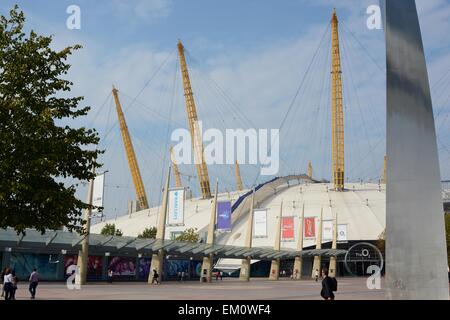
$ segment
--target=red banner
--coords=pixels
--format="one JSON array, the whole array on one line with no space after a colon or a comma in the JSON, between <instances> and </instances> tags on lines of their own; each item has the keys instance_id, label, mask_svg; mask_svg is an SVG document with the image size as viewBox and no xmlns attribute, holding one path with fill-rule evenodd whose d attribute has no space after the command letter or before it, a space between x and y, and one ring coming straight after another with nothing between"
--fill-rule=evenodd
<instances>
[{"instance_id":1,"label":"red banner","mask_svg":"<svg viewBox=\"0 0 450 320\"><path fill-rule=\"evenodd\" d=\"M305 223L304 228L305 238L315 238L316 234L315 233L315 218L313 217L308 217L310 218L305 218L304 225Z\"/></svg>"},{"instance_id":2,"label":"red banner","mask_svg":"<svg viewBox=\"0 0 450 320\"><path fill-rule=\"evenodd\" d=\"M294 235L294 217L283 217L282 220L282 239L285 240L294 240L295 236Z\"/></svg>"}]
</instances>

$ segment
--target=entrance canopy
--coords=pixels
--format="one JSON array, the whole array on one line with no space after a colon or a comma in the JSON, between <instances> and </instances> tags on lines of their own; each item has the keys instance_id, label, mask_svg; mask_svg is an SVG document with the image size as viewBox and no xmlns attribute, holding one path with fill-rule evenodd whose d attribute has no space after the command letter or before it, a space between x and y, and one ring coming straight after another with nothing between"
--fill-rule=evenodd
<instances>
[{"instance_id":1,"label":"entrance canopy","mask_svg":"<svg viewBox=\"0 0 450 320\"><path fill-rule=\"evenodd\" d=\"M90 254L108 254L118 256L127 256L150 255L162 249L168 255L178 255L195 257L200 256L205 256L211 254L218 258L244 259L249 257L260 260L285 259L290 259L300 256L336 256L343 255L348 251L344 250L334 250L330 249L295 251L293 250L282 250L278 251L268 248L250 248L234 246L220 245L211 245L203 243L193 243L170 240L165 240L145 239L132 237L116 236L107 236L96 234L90 234L89 239ZM3 251L36 251L53 253L70 252L81 250L81 244L84 236L76 233L61 231L48 231L44 234L32 229L27 229L25 235L19 234L11 228L5 230L0 228L0 249Z\"/></svg>"}]
</instances>

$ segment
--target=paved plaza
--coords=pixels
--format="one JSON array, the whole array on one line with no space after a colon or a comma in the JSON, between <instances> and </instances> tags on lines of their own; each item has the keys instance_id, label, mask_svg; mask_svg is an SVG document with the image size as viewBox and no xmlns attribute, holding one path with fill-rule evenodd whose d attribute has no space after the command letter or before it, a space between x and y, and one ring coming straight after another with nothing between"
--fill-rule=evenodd
<instances>
[{"instance_id":1,"label":"paved plaza","mask_svg":"<svg viewBox=\"0 0 450 320\"><path fill-rule=\"evenodd\" d=\"M82 299L87 300L320 300L321 283L310 280L295 281L288 279L277 281L270 281L266 279L252 279L249 283L241 282L237 279L223 279L225 280L208 284L197 282L166 282L160 285L149 285L145 283L116 282L112 284L104 283L94 283L84 286L79 290L68 290L65 283L41 283L38 288L37 299L66 300ZM369 290L366 285L366 278L338 278L339 284L335 299L342 300L377 300L384 299L384 284L382 280L382 290ZM22 281L16 294L16 300L29 299L27 285Z\"/></svg>"}]
</instances>

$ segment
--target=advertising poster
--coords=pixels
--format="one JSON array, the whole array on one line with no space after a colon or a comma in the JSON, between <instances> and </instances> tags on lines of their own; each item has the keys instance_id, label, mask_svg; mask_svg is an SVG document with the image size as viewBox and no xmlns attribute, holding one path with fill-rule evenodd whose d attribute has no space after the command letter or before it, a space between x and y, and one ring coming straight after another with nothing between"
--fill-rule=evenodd
<instances>
[{"instance_id":1,"label":"advertising poster","mask_svg":"<svg viewBox=\"0 0 450 320\"><path fill-rule=\"evenodd\" d=\"M89 256L88 259L88 265L87 278L92 280L101 279L102 277L103 261L103 257L101 256ZM67 277L71 275L68 270L71 265L77 265L77 261L78 257L77 255L64 255L64 264L65 276Z\"/></svg>"},{"instance_id":2,"label":"advertising poster","mask_svg":"<svg viewBox=\"0 0 450 320\"><path fill-rule=\"evenodd\" d=\"M184 208L185 190L180 188L169 190L168 209L168 225L184 225Z\"/></svg>"},{"instance_id":3,"label":"advertising poster","mask_svg":"<svg viewBox=\"0 0 450 320\"><path fill-rule=\"evenodd\" d=\"M192 260L191 263L191 278L200 278L201 274L202 261L198 261Z\"/></svg>"},{"instance_id":4,"label":"advertising poster","mask_svg":"<svg viewBox=\"0 0 450 320\"><path fill-rule=\"evenodd\" d=\"M113 276L118 277L124 277L135 276L136 274L136 258L134 257L112 257L109 262L108 269L108 270L112 270L113 274Z\"/></svg>"},{"instance_id":5,"label":"advertising poster","mask_svg":"<svg viewBox=\"0 0 450 320\"><path fill-rule=\"evenodd\" d=\"M227 231L231 230L231 202L229 201L221 201L217 203L217 230L222 230Z\"/></svg>"},{"instance_id":6,"label":"advertising poster","mask_svg":"<svg viewBox=\"0 0 450 320\"><path fill-rule=\"evenodd\" d=\"M253 229L253 237L258 237L256 238L263 237L267 237L267 210L256 210L254 211L253 222L254 220Z\"/></svg>"},{"instance_id":7,"label":"advertising poster","mask_svg":"<svg viewBox=\"0 0 450 320\"><path fill-rule=\"evenodd\" d=\"M323 221L322 232L322 242L329 242L333 240L333 221L331 220L325 220Z\"/></svg>"},{"instance_id":8,"label":"advertising poster","mask_svg":"<svg viewBox=\"0 0 450 320\"><path fill-rule=\"evenodd\" d=\"M163 266L165 279L169 280L170 279L178 279L179 275L180 272L184 272L186 277L187 276L189 275L190 261L191 260L166 260Z\"/></svg>"},{"instance_id":9,"label":"advertising poster","mask_svg":"<svg viewBox=\"0 0 450 320\"><path fill-rule=\"evenodd\" d=\"M287 241L292 241L295 239L294 226L294 217L282 217L282 240Z\"/></svg>"},{"instance_id":10,"label":"advertising poster","mask_svg":"<svg viewBox=\"0 0 450 320\"><path fill-rule=\"evenodd\" d=\"M93 189L93 197L92 201L93 206L98 207L103 207L104 189L104 180L105 174L101 174L97 176L96 176L94 180ZM94 209L91 211L95 213L98 212L98 209Z\"/></svg>"},{"instance_id":11,"label":"advertising poster","mask_svg":"<svg viewBox=\"0 0 450 320\"><path fill-rule=\"evenodd\" d=\"M316 237L315 228L315 217L309 217L304 219L304 237L307 239L313 239Z\"/></svg>"},{"instance_id":12,"label":"advertising poster","mask_svg":"<svg viewBox=\"0 0 450 320\"><path fill-rule=\"evenodd\" d=\"M151 258L140 258L139 261L139 271L138 273L139 279L147 279L148 277L151 264Z\"/></svg>"},{"instance_id":13,"label":"advertising poster","mask_svg":"<svg viewBox=\"0 0 450 320\"><path fill-rule=\"evenodd\" d=\"M346 242L348 241L347 234L347 225L345 224L339 224L337 228L338 235L337 236L337 241L340 242Z\"/></svg>"}]
</instances>

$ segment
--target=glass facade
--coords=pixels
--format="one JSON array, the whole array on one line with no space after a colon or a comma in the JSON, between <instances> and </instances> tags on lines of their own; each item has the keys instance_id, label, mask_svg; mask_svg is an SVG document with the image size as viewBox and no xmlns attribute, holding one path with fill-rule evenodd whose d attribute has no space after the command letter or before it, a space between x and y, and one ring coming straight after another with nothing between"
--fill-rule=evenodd
<instances>
[{"instance_id":1,"label":"glass facade","mask_svg":"<svg viewBox=\"0 0 450 320\"><path fill-rule=\"evenodd\" d=\"M27 281L30 275L34 268L36 268L38 272L40 280L58 280L58 274L57 265L59 262L56 255L46 254L24 253L14 252L11 253L9 265L15 272L20 281Z\"/></svg>"}]
</instances>

